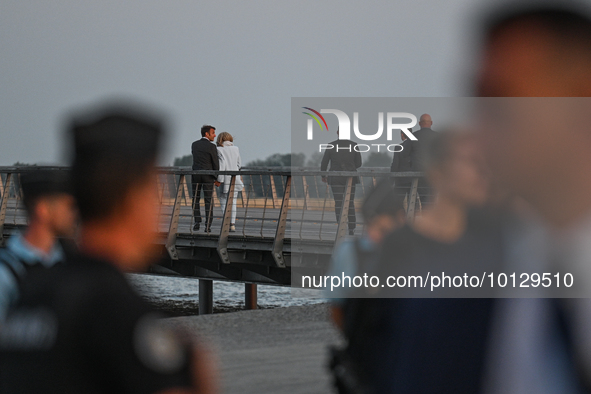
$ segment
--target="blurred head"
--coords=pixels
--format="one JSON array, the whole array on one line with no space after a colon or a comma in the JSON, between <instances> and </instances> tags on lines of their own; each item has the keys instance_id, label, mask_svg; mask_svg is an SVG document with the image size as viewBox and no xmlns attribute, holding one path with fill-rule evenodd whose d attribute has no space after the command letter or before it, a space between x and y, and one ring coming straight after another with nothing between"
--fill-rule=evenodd
<instances>
[{"instance_id":1,"label":"blurred head","mask_svg":"<svg viewBox=\"0 0 591 394\"><path fill-rule=\"evenodd\" d=\"M487 199L488 185L484 172L477 143L473 135L465 132L448 131L439 133L430 140L423 151L426 175L435 192L438 196L468 207L482 205Z\"/></svg>"},{"instance_id":2,"label":"blurred head","mask_svg":"<svg viewBox=\"0 0 591 394\"><path fill-rule=\"evenodd\" d=\"M214 141L216 136L215 132L216 128L210 125L203 125L201 129L201 136L206 138L211 141Z\"/></svg>"},{"instance_id":3,"label":"blurred head","mask_svg":"<svg viewBox=\"0 0 591 394\"><path fill-rule=\"evenodd\" d=\"M76 118L71 128L74 137L75 155L72 170L73 190L78 203L82 227L97 229L94 234L120 232L125 240L124 250L127 268L140 268L150 263L149 254L155 241L158 216L157 211L156 172L154 167L159 147L163 127L159 121L133 110L118 108L113 108Z\"/></svg>"},{"instance_id":4,"label":"blurred head","mask_svg":"<svg viewBox=\"0 0 591 394\"><path fill-rule=\"evenodd\" d=\"M49 170L34 170L21 175L21 183L23 191L23 203L28 213L29 219L29 224L41 225L47 229L56 236L61 237L65 237L72 236L74 232L76 216L75 200L71 193L71 189L69 173L65 171Z\"/></svg>"},{"instance_id":5,"label":"blurred head","mask_svg":"<svg viewBox=\"0 0 591 394\"><path fill-rule=\"evenodd\" d=\"M216 143L217 146L223 146L223 144L226 140L227 141L233 142L233 138L231 134L227 132L223 132L218 135Z\"/></svg>"},{"instance_id":6,"label":"blurred head","mask_svg":"<svg viewBox=\"0 0 591 394\"><path fill-rule=\"evenodd\" d=\"M391 179L385 179L376 185L369 193L363 202L362 211L366 224L367 236L376 244L380 243L387 234L404 225L405 221L405 211L403 205L403 200L393 187Z\"/></svg>"},{"instance_id":7,"label":"blurred head","mask_svg":"<svg viewBox=\"0 0 591 394\"><path fill-rule=\"evenodd\" d=\"M553 97L591 97L591 80L588 76L591 69L591 20L586 10L582 10L565 1L551 5L533 5L507 9L495 14L485 22L484 45L477 83L477 95L491 98L482 101L480 133L481 144L495 181L525 198L536 205L550 207L560 202L568 185L582 180L576 172L587 158L587 147L591 145L591 133L586 129L591 122L587 98L553 99Z\"/></svg>"},{"instance_id":8,"label":"blurred head","mask_svg":"<svg viewBox=\"0 0 591 394\"><path fill-rule=\"evenodd\" d=\"M422 128L429 128L431 127L433 123L430 115L428 114L424 114L420 116L419 122L419 126Z\"/></svg>"},{"instance_id":9,"label":"blurred head","mask_svg":"<svg viewBox=\"0 0 591 394\"><path fill-rule=\"evenodd\" d=\"M591 59L591 20L588 14L588 10L582 9L566 0L549 5L536 3L504 9L491 15L484 23L484 48L477 86L478 95L484 97L587 97L591 91L591 83L587 77Z\"/></svg>"}]
</instances>

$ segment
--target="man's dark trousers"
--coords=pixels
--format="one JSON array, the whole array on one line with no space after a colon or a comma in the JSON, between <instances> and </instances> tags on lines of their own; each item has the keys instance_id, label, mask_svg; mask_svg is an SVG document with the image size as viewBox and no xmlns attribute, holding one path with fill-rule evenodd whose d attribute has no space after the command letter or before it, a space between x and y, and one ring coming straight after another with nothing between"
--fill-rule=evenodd
<instances>
[{"instance_id":1,"label":"man's dark trousers","mask_svg":"<svg viewBox=\"0 0 591 394\"><path fill-rule=\"evenodd\" d=\"M194 199L194 209L193 211L195 223L201 223L202 219L200 211L200 206L201 192L203 189L205 210L204 214L205 218L205 225L207 229L211 225L213 217L213 210L212 199L214 186L214 182L212 182L211 176L192 175L192 188Z\"/></svg>"},{"instance_id":2,"label":"man's dark trousers","mask_svg":"<svg viewBox=\"0 0 591 394\"><path fill-rule=\"evenodd\" d=\"M334 199L335 203L335 209L336 219L339 223L345 195L346 186L348 178L346 177L334 177L334 179L331 179L330 184ZM356 217L354 201L355 193L355 183L353 183L351 187L351 191L349 204L348 209L348 226L349 230L354 230L356 226Z\"/></svg>"}]
</instances>

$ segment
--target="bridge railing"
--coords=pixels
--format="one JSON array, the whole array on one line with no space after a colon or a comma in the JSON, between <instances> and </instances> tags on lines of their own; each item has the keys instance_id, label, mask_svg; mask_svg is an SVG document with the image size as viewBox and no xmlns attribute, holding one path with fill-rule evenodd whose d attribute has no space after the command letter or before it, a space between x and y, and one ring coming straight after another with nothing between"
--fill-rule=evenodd
<instances>
[{"instance_id":1,"label":"bridge railing","mask_svg":"<svg viewBox=\"0 0 591 394\"><path fill-rule=\"evenodd\" d=\"M335 203L329 184L323 181L328 177L346 179L342 205L347 207L351 197L357 214L357 234L361 234L364 229L364 221L359 211L364 197L379 180L384 178L409 179L411 185L406 201L407 213L410 219L421 204L420 195L426 194L418 187L418 179L422 174L417 172L391 173L388 168L365 169L355 172L323 172L316 169L275 167L265 168L259 167L226 172L204 171L194 171L188 168L160 168L159 188L163 223L168 224L168 228L164 227L160 230L167 233L167 248L172 259L176 258L176 245L179 237L215 238L218 243L218 251L223 262L229 262L227 251L228 240L239 238L246 242L265 238L272 242L273 256L278 266L284 266L283 245L285 240L318 241L332 244L348 234L348 214L336 216ZM226 205L231 208L235 195L237 210L235 224L236 232L231 232L231 209L221 209L218 189L214 190L212 203L213 217L210 233L204 232L206 226L201 226L199 231L193 230L195 222L193 211L196 205L191 180L191 175L220 175L229 175L231 180L230 190ZM235 194L231 192L236 189L236 179L240 175L245 187ZM201 197L201 218L205 217L205 208ZM354 178L359 178L359 183L355 185ZM355 194L350 193L355 187Z\"/></svg>"},{"instance_id":2,"label":"bridge railing","mask_svg":"<svg viewBox=\"0 0 591 394\"><path fill-rule=\"evenodd\" d=\"M362 168L356 172L323 172L312 168L278 167L258 167L244 168L239 171L194 171L186 167L160 167L158 171L158 193L160 218L157 230L162 236L171 259L177 259L176 246L179 238L193 240L197 239L203 244L212 243L218 251L222 262L229 263L228 244L230 240L266 240L272 249L274 258L279 267L285 266L284 245L286 240L312 241L332 244L348 234L348 212L338 218L335 212L335 204L330 185L324 181L328 177L344 179L344 188L342 206L347 207L351 198L356 211L357 234L364 232L364 222L360 212L361 203L373 185L383 178L404 179L411 183L406 200L407 213L410 219L420 207L423 192L419 187L418 178L423 175L417 172L391 173L388 168ZM51 167L21 166L17 167L0 167L0 242L3 242L4 228L26 226L27 220L21 201L20 174L40 168L68 171L68 167ZM231 180L226 206L231 207L236 199L236 219L232 221L232 209L223 210L220 203L221 189L214 188L212 202L213 218L210 232L205 232L204 222L199 231L194 230L196 201L192 175L221 175L229 175ZM237 177L241 177L245 188L235 193ZM201 197L201 217L205 218L204 201ZM229 226L235 224L235 233ZM360 179L356 185L354 179Z\"/></svg>"}]
</instances>

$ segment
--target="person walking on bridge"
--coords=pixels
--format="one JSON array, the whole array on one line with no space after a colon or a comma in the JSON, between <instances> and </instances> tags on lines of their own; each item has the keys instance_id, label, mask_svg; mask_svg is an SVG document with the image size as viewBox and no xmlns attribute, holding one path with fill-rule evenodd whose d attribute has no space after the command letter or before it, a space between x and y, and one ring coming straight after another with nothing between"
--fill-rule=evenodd
<instances>
[{"instance_id":1,"label":"person walking on bridge","mask_svg":"<svg viewBox=\"0 0 591 394\"><path fill-rule=\"evenodd\" d=\"M338 139L329 143L330 149L326 149L321 162L321 171L340 171L355 172L362 164L362 158L360 152L356 150L357 144L350 140ZM348 221L349 235L354 235L356 224L356 217L354 201L355 195L355 185L359 183L359 177L353 177L351 188L349 206L343 208L348 177L330 176L321 178L323 182L327 182L331 187L334 199L336 219L339 223L342 210L348 210ZM340 131L337 128L337 136ZM330 163L330 170L328 168Z\"/></svg>"},{"instance_id":2,"label":"person walking on bridge","mask_svg":"<svg viewBox=\"0 0 591 394\"><path fill-rule=\"evenodd\" d=\"M241 166L241 159L238 147L233 145L233 136L227 132L223 132L218 135L216 144L218 152L220 171L238 171ZM237 198L238 192L243 190L243 183L240 175L235 177L235 186L232 200L231 217L230 232L236 232L235 224L237 211L236 210ZM222 192L220 200L222 212L225 212L230 186L231 178L233 178L229 175L219 175L217 180L221 184Z\"/></svg>"},{"instance_id":3,"label":"person walking on bridge","mask_svg":"<svg viewBox=\"0 0 591 394\"><path fill-rule=\"evenodd\" d=\"M214 184L218 187L220 183L217 180L215 175L192 175L192 188L194 199L194 219L195 223L193 229L194 231L198 231L202 220L200 210L201 192L203 189L205 210L205 232L210 232L213 215L213 207L212 203L213 189ZM201 129L201 134L202 138L192 143L193 170L210 170L219 171L219 162L217 150L213 142L216 136L215 132L216 128L210 125L204 125Z\"/></svg>"},{"instance_id":4,"label":"person walking on bridge","mask_svg":"<svg viewBox=\"0 0 591 394\"><path fill-rule=\"evenodd\" d=\"M424 149L434 137L438 134L431 129L433 122L431 116L426 113L420 116L419 121L420 129L412 134L418 139L415 141L406 139L403 133L401 133L403 151L394 153L393 160L391 167L391 172L412 172L410 171L420 172L424 171ZM426 178L419 178L418 187L418 192L422 203L427 202L431 196L432 192ZM410 197L412 178L397 178L396 185L399 189L402 196L408 194L407 202L409 202Z\"/></svg>"}]
</instances>

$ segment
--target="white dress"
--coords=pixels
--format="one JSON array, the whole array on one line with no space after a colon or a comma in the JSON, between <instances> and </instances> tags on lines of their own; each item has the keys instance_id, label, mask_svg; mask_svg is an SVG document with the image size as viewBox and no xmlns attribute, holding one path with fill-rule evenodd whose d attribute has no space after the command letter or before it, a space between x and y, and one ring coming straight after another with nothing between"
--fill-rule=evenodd
<instances>
[{"instance_id":1,"label":"white dress","mask_svg":"<svg viewBox=\"0 0 591 394\"><path fill-rule=\"evenodd\" d=\"M241 164L241 160L238 147L234 146L232 142L228 141L224 141L222 147L217 146L219 161L219 171L239 171ZM217 180L221 183L220 187L222 192L220 198L221 207L223 212L225 212L231 179L232 175L219 175ZM233 201L231 215L231 224L235 224L236 218L236 205L238 192L243 190L244 186L240 176L236 176L235 183L235 187L233 195Z\"/></svg>"}]
</instances>

